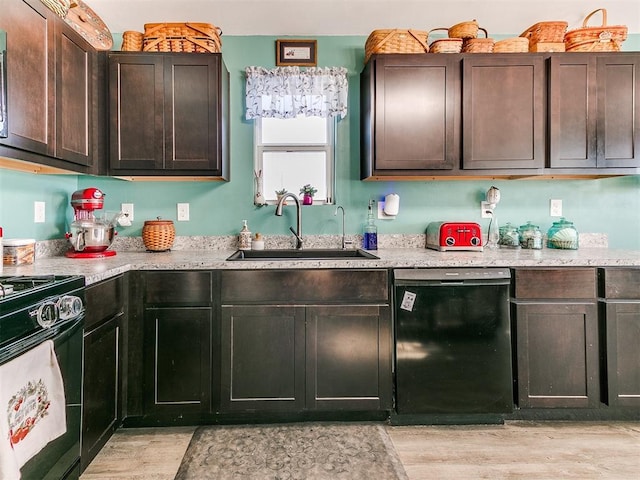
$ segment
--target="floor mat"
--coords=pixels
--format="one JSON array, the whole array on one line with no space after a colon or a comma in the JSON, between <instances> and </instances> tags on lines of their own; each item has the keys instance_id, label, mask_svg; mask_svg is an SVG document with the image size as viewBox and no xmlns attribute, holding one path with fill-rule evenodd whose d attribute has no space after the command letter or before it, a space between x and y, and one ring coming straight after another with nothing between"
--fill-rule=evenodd
<instances>
[{"instance_id":1,"label":"floor mat","mask_svg":"<svg viewBox=\"0 0 640 480\"><path fill-rule=\"evenodd\" d=\"M375 424L344 424L304 423L303 424L234 426L203 426L196 430L174 480L186 480L287 479L322 480L326 479L373 480L407 479L404 469L383 426Z\"/></svg>"}]
</instances>

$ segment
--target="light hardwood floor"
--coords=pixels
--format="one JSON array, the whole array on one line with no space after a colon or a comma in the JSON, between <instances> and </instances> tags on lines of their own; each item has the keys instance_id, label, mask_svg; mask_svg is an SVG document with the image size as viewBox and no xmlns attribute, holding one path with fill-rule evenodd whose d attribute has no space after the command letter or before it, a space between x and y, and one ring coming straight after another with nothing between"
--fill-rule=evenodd
<instances>
[{"instance_id":1,"label":"light hardwood floor","mask_svg":"<svg viewBox=\"0 0 640 480\"><path fill-rule=\"evenodd\" d=\"M570 422L509 422L501 426L389 426L387 430L410 480L531 479L539 480L580 479L632 480L640 478L640 423L626 422L596 423ZM83 474L80 480L173 480L195 427L175 427L174 428L122 429L116 433Z\"/></svg>"}]
</instances>

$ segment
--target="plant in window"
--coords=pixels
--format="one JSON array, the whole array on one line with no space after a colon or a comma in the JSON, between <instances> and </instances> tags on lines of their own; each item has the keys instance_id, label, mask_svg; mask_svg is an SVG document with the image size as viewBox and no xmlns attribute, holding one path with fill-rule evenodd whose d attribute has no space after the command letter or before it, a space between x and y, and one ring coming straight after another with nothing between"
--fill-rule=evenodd
<instances>
[{"instance_id":1,"label":"plant in window","mask_svg":"<svg viewBox=\"0 0 640 480\"><path fill-rule=\"evenodd\" d=\"M316 192L317 194L317 189L315 188L310 184L307 184L300 188L300 194L303 195L303 205L311 205L313 202L313 198L315 194Z\"/></svg>"},{"instance_id":2,"label":"plant in window","mask_svg":"<svg viewBox=\"0 0 640 480\"><path fill-rule=\"evenodd\" d=\"M283 188L279 190L274 190L277 198L278 203L283 195L284 196L287 192L287 190ZM283 203L283 205L285 205L287 204L286 199Z\"/></svg>"}]
</instances>

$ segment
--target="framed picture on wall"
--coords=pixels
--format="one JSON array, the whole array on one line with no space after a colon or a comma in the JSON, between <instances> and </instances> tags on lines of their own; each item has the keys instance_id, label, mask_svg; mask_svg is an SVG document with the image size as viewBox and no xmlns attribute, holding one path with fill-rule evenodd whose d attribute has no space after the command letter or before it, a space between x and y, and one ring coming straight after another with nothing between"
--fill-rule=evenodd
<instances>
[{"instance_id":1,"label":"framed picture on wall","mask_svg":"<svg viewBox=\"0 0 640 480\"><path fill-rule=\"evenodd\" d=\"M276 66L317 66L317 40L276 40Z\"/></svg>"}]
</instances>

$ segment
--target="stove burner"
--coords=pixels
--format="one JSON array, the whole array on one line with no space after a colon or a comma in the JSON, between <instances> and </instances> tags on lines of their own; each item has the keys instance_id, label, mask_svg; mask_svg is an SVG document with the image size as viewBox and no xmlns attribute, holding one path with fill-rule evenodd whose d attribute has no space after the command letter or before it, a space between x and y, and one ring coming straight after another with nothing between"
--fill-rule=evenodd
<instances>
[{"instance_id":1,"label":"stove burner","mask_svg":"<svg viewBox=\"0 0 640 480\"><path fill-rule=\"evenodd\" d=\"M55 275L45 275L43 276L30 276L8 277L0 277L0 298L3 298L17 292L29 290L37 287L43 285L55 282L56 278Z\"/></svg>"}]
</instances>

